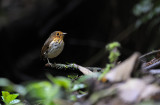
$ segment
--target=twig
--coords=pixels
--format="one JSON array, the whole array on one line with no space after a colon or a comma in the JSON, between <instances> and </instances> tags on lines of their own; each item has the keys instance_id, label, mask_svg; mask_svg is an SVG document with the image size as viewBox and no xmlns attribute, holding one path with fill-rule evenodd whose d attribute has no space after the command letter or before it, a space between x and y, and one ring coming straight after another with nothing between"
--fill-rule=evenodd
<instances>
[{"instance_id":1,"label":"twig","mask_svg":"<svg viewBox=\"0 0 160 105\"><path fill-rule=\"evenodd\" d=\"M152 51L143 55L140 57L139 56L139 60L143 62L143 63L148 62L146 61L148 56L151 56L157 54L159 51L160 53L160 50L154 50L156 51Z\"/></svg>"},{"instance_id":2,"label":"twig","mask_svg":"<svg viewBox=\"0 0 160 105\"><path fill-rule=\"evenodd\" d=\"M152 51L143 55L140 57L139 56L139 61L143 62L142 63L142 69L145 70L153 69L159 66L160 66L160 60L159 62L157 58L156 57L156 61L153 60L153 59L149 61L146 60L153 56L155 56L155 58L158 52L159 54L160 50L154 50L156 51ZM151 63L150 62L152 63L150 65L146 65L147 63ZM150 61L154 61L153 63Z\"/></svg>"},{"instance_id":3,"label":"twig","mask_svg":"<svg viewBox=\"0 0 160 105\"><path fill-rule=\"evenodd\" d=\"M148 71L150 72L148 73L155 74L160 74L160 69L152 69Z\"/></svg>"},{"instance_id":4,"label":"twig","mask_svg":"<svg viewBox=\"0 0 160 105\"><path fill-rule=\"evenodd\" d=\"M160 61L157 62L151 65L147 66L141 69L146 70L147 70L155 68L159 66L160 66Z\"/></svg>"},{"instance_id":5,"label":"twig","mask_svg":"<svg viewBox=\"0 0 160 105\"><path fill-rule=\"evenodd\" d=\"M61 69L65 70L69 69L70 70L78 70L82 72L83 74L88 75L94 73L92 72L97 72L102 70L102 68L94 67L83 67L79 65L73 63L69 64L57 64L56 63L52 64L48 65L50 64L46 64L47 67L56 68L56 69L60 69L63 70Z\"/></svg>"}]
</instances>

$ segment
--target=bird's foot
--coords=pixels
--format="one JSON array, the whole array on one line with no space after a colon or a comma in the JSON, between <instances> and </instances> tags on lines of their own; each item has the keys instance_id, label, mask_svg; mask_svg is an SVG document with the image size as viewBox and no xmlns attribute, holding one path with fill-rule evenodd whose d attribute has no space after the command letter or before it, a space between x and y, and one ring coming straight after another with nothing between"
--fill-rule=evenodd
<instances>
[{"instance_id":1,"label":"bird's foot","mask_svg":"<svg viewBox=\"0 0 160 105\"><path fill-rule=\"evenodd\" d=\"M49 62L46 64L45 65L45 66L50 67L52 67L53 64Z\"/></svg>"}]
</instances>

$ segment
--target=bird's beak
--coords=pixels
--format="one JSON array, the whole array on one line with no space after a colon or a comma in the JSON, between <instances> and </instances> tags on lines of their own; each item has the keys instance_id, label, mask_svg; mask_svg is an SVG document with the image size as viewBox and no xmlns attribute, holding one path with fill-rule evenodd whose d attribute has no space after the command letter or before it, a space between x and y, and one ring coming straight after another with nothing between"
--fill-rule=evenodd
<instances>
[{"instance_id":1,"label":"bird's beak","mask_svg":"<svg viewBox=\"0 0 160 105\"><path fill-rule=\"evenodd\" d=\"M63 35L66 35L68 33L63 33Z\"/></svg>"}]
</instances>

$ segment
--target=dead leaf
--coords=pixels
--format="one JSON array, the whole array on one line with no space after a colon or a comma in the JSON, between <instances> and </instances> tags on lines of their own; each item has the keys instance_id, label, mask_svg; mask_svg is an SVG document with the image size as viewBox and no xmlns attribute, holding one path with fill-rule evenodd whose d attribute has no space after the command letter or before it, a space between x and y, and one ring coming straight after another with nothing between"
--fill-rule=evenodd
<instances>
[{"instance_id":1,"label":"dead leaf","mask_svg":"<svg viewBox=\"0 0 160 105\"><path fill-rule=\"evenodd\" d=\"M86 68L79 65L75 64L80 71L85 75L89 75L93 74L93 72Z\"/></svg>"},{"instance_id":2,"label":"dead leaf","mask_svg":"<svg viewBox=\"0 0 160 105\"><path fill-rule=\"evenodd\" d=\"M138 101L138 97L139 97L141 92L144 90L146 85L145 82L139 79L131 79L129 80L125 83L119 85L118 88L119 94L118 94L121 99L126 102L130 103L137 102Z\"/></svg>"},{"instance_id":3,"label":"dead leaf","mask_svg":"<svg viewBox=\"0 0 160 105\"><path fill-rule=\"evenodd\" d=\"M133 55L126 60L120 64L118 65L114 68L108 73L106 74L105 78L108 78L106 79L112 82L116 82L126 80L130 78L130 75L135 66L136 61L137 63L138 58L140 55L141 54L137 52L136 51Z\"/></svg>"},{"instance_id":4,"label":"dead leaf","mask_svg":"<svg viewBox=\"0 0 160 105\"><path fill-rule=\"evenodd\" d=\"M153 95L159 92L160 92L160 87L154 84L147 84L146 81L145 81L141 79L130 79L124 83L119 84L117 87L117 88L119 92L118 96L125 102L132 103L136 103L142 100L146 100L150 98Z\"/></svg>"},{"instance_id":5,"label":"dead leaf","mask_svg":"<svg viewBox=\"0 0 160 105\"><path fill-rule=\"evenodd\" d=\"M149 99L154 95L159 92L160 92L160 87L156 85L148 85L143 91L141 95L140 96L140 100L143 100L141 99L145 100Z\"/></svg>"}]
</instances>

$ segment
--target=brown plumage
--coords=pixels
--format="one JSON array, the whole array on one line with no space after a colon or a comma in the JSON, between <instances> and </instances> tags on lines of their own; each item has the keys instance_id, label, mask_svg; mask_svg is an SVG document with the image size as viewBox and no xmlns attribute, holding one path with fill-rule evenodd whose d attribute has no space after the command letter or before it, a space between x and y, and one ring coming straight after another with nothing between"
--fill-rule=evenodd
<instances>
[{"instance_id":1,"label":"brown plumage","mask_svg":"<svg viewBox=\"0 0 160 105\"><path fill-rule=\"evenodd\" d=\"M42 48L41 53L41 54L43 58L47 58L48 62L49 63L50 63L48 59L49 58L54 58L58 56L62 51L64 46L63 37L64 39L64 34L67 34L60 31L54 31L45 42Z\"/></svg>"}]
</instances>

